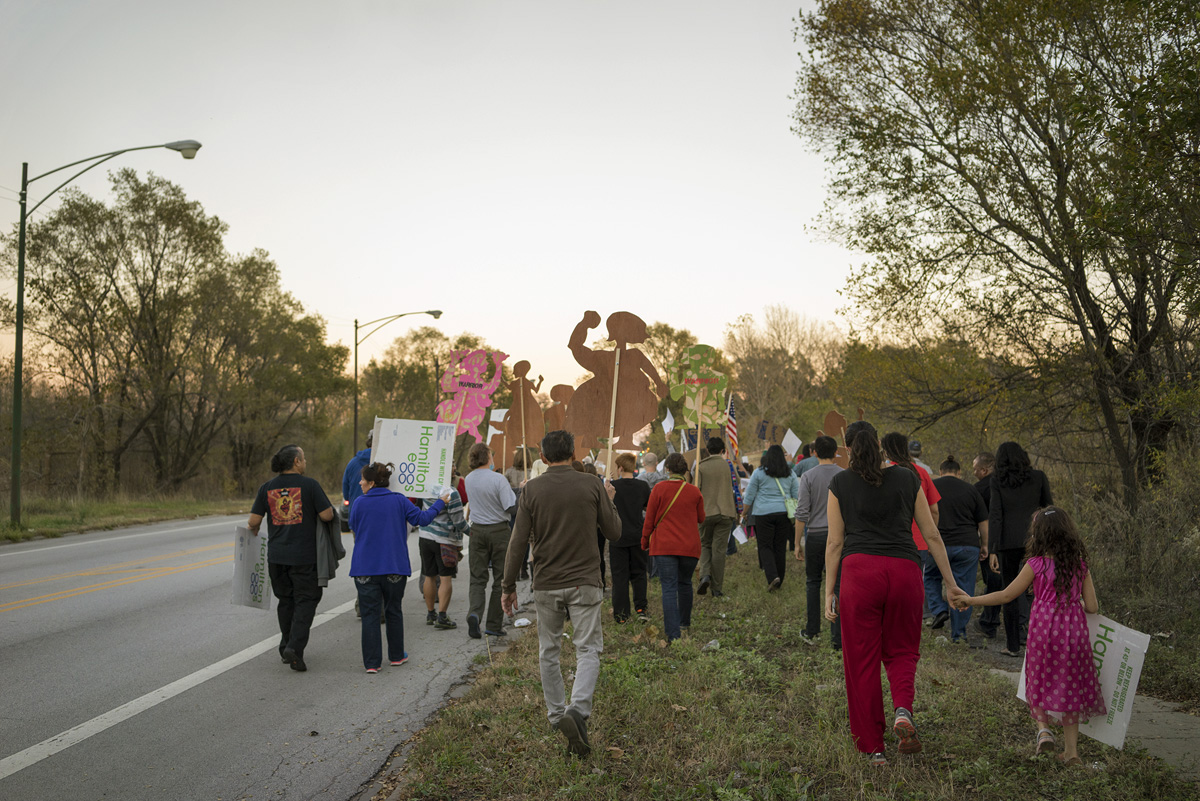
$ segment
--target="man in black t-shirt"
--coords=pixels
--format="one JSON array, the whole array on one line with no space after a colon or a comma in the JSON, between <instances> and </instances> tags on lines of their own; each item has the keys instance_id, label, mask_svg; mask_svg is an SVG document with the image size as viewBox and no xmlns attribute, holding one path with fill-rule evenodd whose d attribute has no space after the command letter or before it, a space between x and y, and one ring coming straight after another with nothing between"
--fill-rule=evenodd
<instances>
[{"instance_id":1,"label":"man in black t-shirt","mask_svg":"<svg viewBox=\"0 0 1200 801\"><path fill-rule=\"evenodd\" d=\"M304 476L306 461L301 447L290 445L281 449L272 459L271 468L277 475L259 488L248 522L249 529L256 535L265 516L268 528L268 568L273 592L278 601L277 612L282 638L279 651L283 661L299 672L307 670L303 656L322 591L318 583L317 558L317 520L331 521L335 515L332 506L319 482Z\"/></svg>"}]
</instances>

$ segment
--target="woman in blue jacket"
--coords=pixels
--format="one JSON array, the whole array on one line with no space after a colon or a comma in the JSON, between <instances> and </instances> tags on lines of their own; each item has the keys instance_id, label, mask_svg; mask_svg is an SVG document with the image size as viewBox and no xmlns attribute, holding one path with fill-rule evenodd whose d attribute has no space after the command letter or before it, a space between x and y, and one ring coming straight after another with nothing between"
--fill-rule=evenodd
<instances>
[{"instance_id":1,"label":"woman in blue jacket","mask_svg":"<svg viewBox=\"0 0 1200 801\"><path fill-rule=\"evenodd\" d=\"M744 516L753 516L760 564L764 571L769 591L778 590L785 576L788 533L794 532L794 511L799 491L799 482L788 465L785 453L780 445L771 445L763 455L761 466L752 475L745 494Z\"/></svg>"},{"instance_id":2,"label":"woman in blue jacket","mask_svg":"<svg viewBox=\"0 0 1200 801\"><path fill-rule=\"evenodd\" d=\"M382 660L382 641L380 633L380 613L385 609L389 659L391 666L401 666L408 658L404 648L404 635L401 603L407 579L411 572L407 541L409 524L416 526L428 525L445 507L449 493L435 501L428 509L420 510L405 497L387 488L394 467L376 462L363 467L360 485L365 493L354 501L350 514L350 526L355 535L350 574L355 580L358 593L362 627L361 642L364 665L368 673L378 673Z\"/></svg>"}]
</instances>

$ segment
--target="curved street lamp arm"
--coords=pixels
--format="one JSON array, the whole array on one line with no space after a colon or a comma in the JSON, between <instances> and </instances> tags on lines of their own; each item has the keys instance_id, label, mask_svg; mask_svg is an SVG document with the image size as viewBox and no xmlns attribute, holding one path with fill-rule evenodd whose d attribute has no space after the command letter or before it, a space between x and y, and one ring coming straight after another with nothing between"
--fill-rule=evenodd
<instances>
[{"instance_id":1,"label":"curved street lamp arm","mask_svg":"<svg viewBox=\"0 0 1200 801\"><path fill-rule=\"evenodd\" d=\"M140 150L149 149L156 149L166 146L163 144L155 144L157 145L143 146L123 149L115 151L81 159L48 171L28 180L28 183L32 183L42 178L52 174L89 161L97 161L93 164L76 174L78 175L85 172L105 160L124 153Z\"/></svg>"},{"instance_id":2,"label":"curved street lamp arm","mask_svg":"<svg viewBox=\"0 0 1200 801\"><path fill-rule=\"evenodd\" d=\"M102 157L93 157L99 159L73 175L41 198L42 199L25 213L27 217L33 214L41 205L58 191L84 173L126 151L119 151ZM37 177L43 177L59 170L54 170ZM29 183L37 179L31 179Z\"/></svg>"},{"instance_id":3,"label":"curved street lamp arm","mask_svg":"<svg viewBox=\"0 0 1200 801\"><path fill-rule=\"evenodd\" d=\"M398 314L366 322L358 325L358 328L365 328L377 324L373 329L356 340L356 345L361 344L374 333L383 327L400 318L405 316L425 314L430 314L436 319L440 316L440 312L433 314L432 311L416 311Z\"/></svg>"}]
</instances>

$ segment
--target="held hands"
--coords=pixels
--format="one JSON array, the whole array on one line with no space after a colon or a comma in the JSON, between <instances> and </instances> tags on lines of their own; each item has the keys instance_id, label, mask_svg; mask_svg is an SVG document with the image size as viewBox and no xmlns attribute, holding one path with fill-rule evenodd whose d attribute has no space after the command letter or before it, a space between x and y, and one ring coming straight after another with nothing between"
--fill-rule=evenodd
<instances>
[{"instance_id":1,"label":"held hands","mask_svg":"<svg viewBox=\"0 0 1200 801\"><path fill-rule=\"evenodd\" d=\"M957 611L964 611L971 606L971 597L960 588L955 586L948 589L947 598L947 603Z\"/></svg>"}]
</instances>

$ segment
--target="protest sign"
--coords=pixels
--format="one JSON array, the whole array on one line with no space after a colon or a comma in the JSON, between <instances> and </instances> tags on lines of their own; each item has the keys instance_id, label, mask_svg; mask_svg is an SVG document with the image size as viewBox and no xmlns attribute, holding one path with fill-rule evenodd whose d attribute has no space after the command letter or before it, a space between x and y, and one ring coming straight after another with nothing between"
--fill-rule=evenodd
<instances>
[{"instance_id":1,"label":"protest sign","mask_svg":"<svg viewBox=\"0 0 1200 801\"><path fill-rule=\"evenodd\" d=\"M795 456L804 443L799 438L789 427L781 443L785 452L790 458Z\"/></svg>"},{"instance_id":2,"label":"protest sign","mask_svg":"<svg viewBox=\"0 0 1200 801\"><path fill-rule=\"evenodd\" d=\"M240 526L235 529L233 565L234 569L231 603L267 611L270 607L269 579L267 563L267 535L255 535L246 527Z\"/></svg>"},{"instance_id":3,"label":"protest sign","mask_svg":"<svg viewBox=\"0 0 1200 801\"><path fill-rule=\"evenodd\" d=\"M1086 618L1092 647L1093 662L1099 674L1100 685L1107 711L1107 716L1093 718L1086 723L1080 723L1080 731L1099 741L1118 749L1123 747L1144 659L1150 640L1149 635L1131 629L1098 614L1087 614ZM1025 671L1023 666L1016 695L1022 700L1026 700L1025 685Z\"/></svg>"},{"instance_id":4,"label":"protest sign","mask_svg":"<svg viewBox=\"0 0 1200 801\"><path fill-rule=\"evenodd\" d=\"M411 498L436 498L441 490L451 487L455 437L455 425L451 423L376 418L371 458L372 462L390 463L395 467L388 488Z\"/></svg>"}]
</instances>

